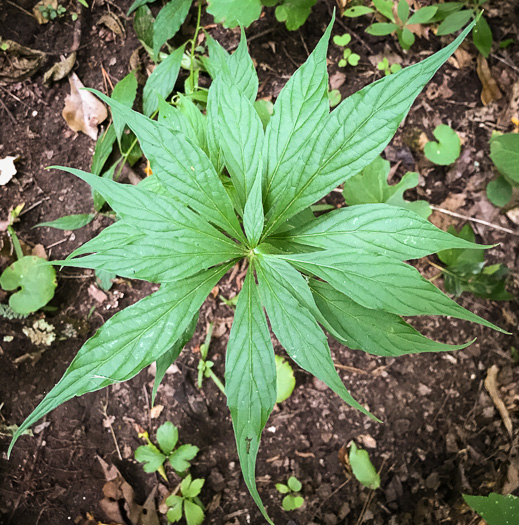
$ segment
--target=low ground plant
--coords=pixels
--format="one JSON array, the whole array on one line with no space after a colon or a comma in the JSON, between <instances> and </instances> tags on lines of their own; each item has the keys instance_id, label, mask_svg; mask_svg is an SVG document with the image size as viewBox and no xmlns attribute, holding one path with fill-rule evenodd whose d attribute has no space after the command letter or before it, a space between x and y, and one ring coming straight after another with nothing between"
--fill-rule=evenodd
<instances>
[{"instance_id":1,"label":"low ground plant","mask_svg":"<svg viewBox=\"0 0 519 525\"><path fill-rule=\"evenodd\" d=\"M384 356L465 348L469 343L448 345L429 340L404 321L401 316L446 315L500 329L460 306L404 262L447 249L481 247L442 231L410 210L385 204L356 205L315 216L311 206L374 161L390 141L417 95L473 27L468 27L453 43L424 61L383 78L346 99L330 114L326 57L332 24L317 46L280 92L266 129L254 106L259 81L243 35L237 51L231 56L213 40L209 61L214 80L208 92L207 115L182 112L177 106L159 107L157 122L98 92L98 96L112 107L113 115L134 132L154 174L135 187L71 168L62 168L90 184L111 206L119 220L56 265L90 268L114 273L123 278L140 279L162 284L159 290L113 316L86 342L60 381L19 428L11 445L31 425L68 399L129 379L156 360L157 370L166 371L192 335L200 307L216 285L234 265L246 263L248 270L238 301L227 347L224 389L232 419L240 463L248 489L267 521L271 523L256 488L255 467L261 433L276 402L276 364L266 313L275 336L294 362L328 385L343 401L374 419L378 419L349 393L335 370L324 330L351 349Z\"/></svg>"}]
</instances>

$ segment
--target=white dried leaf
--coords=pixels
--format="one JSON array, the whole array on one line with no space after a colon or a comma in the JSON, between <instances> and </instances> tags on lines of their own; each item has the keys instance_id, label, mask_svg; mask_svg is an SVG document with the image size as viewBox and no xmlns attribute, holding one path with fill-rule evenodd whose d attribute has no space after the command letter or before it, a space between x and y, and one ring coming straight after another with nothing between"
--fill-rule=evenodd
<instances>
[{"instance_id":1,"label":"white dried leaf","mask_svg":"<svg viewBox=\"0 0 519 525\"><path fill-rule=\"evenodd\" d=\"M8 183L17 172L14 163L18 158L18 156L8 156L0 160L0 185L4 185Z\"/></svg>"}]
</instances>

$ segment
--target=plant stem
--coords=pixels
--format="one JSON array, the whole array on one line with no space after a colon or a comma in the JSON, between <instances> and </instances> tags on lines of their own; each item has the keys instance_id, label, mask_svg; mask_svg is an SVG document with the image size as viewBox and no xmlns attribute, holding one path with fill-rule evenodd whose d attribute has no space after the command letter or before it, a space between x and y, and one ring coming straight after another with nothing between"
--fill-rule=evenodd
<instances>
[{"instance_id":1,"label":"plant stem","mask_svg":"<svg viewBox=\"0 0 519 525\"><path fill-rule=\"evenodd\" d=\"M20 243L16 234L13 228L10 224L8 227L8 232L9 234L18 260L22 259L24 256Z\"/></svg>"},{"instance_id":2,"label":"plant stem","mask_svg":"<svg viewBox=\"0 0 519 525\"><path fill-rule=\"evenodd\" d=\"M211 369L210 368L207 372L207 373L209 376L214 382L221 392L225 395L225 389L223 384L221 381Z\"/></svg>"},{"instance_id":3,"label":"plant stem","mask_svg":"<svg viewBox=\"0 0 519 525\"><path fill-rule=\"evenodd\" d=\"M201 14L202 0L199 0L198 5L197 22L195 31L192 41L191 39L190 62L190 76L192 80L194 77L194 67L195 51L198 35L200 30Z\"/></svg>"}]
</instances>

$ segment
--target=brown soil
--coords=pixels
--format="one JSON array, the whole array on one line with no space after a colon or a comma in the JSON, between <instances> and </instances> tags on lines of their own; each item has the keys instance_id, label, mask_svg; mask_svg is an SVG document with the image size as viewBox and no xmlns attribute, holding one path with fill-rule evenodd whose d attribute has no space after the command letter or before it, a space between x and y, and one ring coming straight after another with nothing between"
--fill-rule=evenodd
<instances>
[{"instance_id":1,"label":"brown soil","mask_svg":"<svg viewBox=\"0 0 519 525\"><path fill-rule=\"evenodd\" d=\"M470 348L453 354L419 355L396 359L375 358L331 343L335 361L347 367L339 371L351 393L385 422L379 425L346 406L325 387L303 371L296 370L297 385L292 397L276 408L265 430L257 466L258 486L269 513L277 524L356 524L363 512L365 524L470 524L478 521L463 503L461 493L518 492L517 369L510 350L518 347L517 335L508 336L456 320L422 318L414 323L425 334L454 344L478 337ZM154 377L147 369L131 381L71 401L52 412L34 429L35 437L22 437L7 461L8 436L0 435L0 523L15 525L68 524L89 513L102 522L107 519L99 506L105 479L97 457L116 465L135 491L140 505L156 484L166 485L159 476L145 474L132 453L143 442L137 436L138 425L153 433L167 419L179 426L181 440L201 448L191 472L207 480L201 498L208 507L207 524L263 524L241 477L228 410L223 396L210 380L200 390L196 387L197 347L203 340L207 323L216 321L218 328L209 353L221 378L232 310L211 297L202 309L196 335L160 388L157 403L165 407L159 417L152 419L148 404ZM420 97L385 154L393 163L400 162L394 180L410 169L422 173L421 185L407 196L426 198L431 204L516 230L517 226L486 200L484 189L493 176L487 143L492 129L511 131L514 126L503 118L511 102L512 87L519 77L519 45L497 52L488 61L505 97L489 106L482 106L473 46L464 46L474 59L462 70L452 61L443 67ZM0 188L0 220L4 220L10 208L23 202L27 211L15 228L27 247L43 243L51 259L62 258L110 223L102 217L73 234L33 225L72 213L86 213L92 210L90 189L64 172L43 170L50 163L89 169L94 143L89 137L71 132L61 115L69 83L65 80L45 88L41 70L26 81L1 87L0 156L20 155L15 179ZM0 320L0 336L13 336L13 341L0 340L0 423L19 425L58 380L84 341L114 313L150 293L152 286L144 282L118 280L101 303L89 292L96 283L92 272L68 269L59 272L57 292L50 309L22 320ZM124 15L131 1L97 0L82 16L82 35L75 70L85 84L106 91L100 67L116 82L129 71L129 57L139 45L130 22ZM251 53L258 65L261 97L274 97L322 35L335 1L320 0L304 28L292 34L274 20L271 11L248 29ZM401 56L405 66L442 47L438 37L420 38L410 52L404 53L392 38L375 38L364 34L365 20L340 19L333 32L342 35L345 22L357 35L350 47L362 56L359 67L346 69L346 80L339 88L344 98L380 76L368 58L383 52ZM35 0L19 0L0 4L0 36L51 53L47 66L70 49L74 35L70 17L41 26L14 5L31 10ZM450 169L430 165L411 138L423 131L429 136L438 123L448 123L464 137L462 158ZM340 451L353 439L368 449L382 479L381 488L373 493L361 487L340 462ZM489 259L516 269L519 252L517 236L476 224L479 242L499 245L488 252ZM464 295L460 304L514 333L517 325L516 302L498 303ZM513 0L488 3L488 15L496 42L518 32L519 17ZM294 474L303 482L304 508L285 513L274 484L285 480ZM509 435L483 384L490 366L499 367L499 392L512 416L513 436ZM34 346L21 330L41 317L56 327L57 340L48 348ZM125 41L95 24L107 10L116 13L127 27ZM210 15L202 20L227 49L235 49L239 33L214 27ZM220 293L227 297L237 294L243 275L239 274L220 285ZM0 272L10 263L9 243L6 237L0 238ZM432 221L443 228L464 222L435 212ZM331 45L329 75L336 74L339 49ZM419 267L430 278L436 272L425 260ZM141 177L145 166L139 163L133 169ZM517 292L515 275L508 289ZM6 303L7 295L0 291L0 301Z\"/></svg>"}]
</instances>

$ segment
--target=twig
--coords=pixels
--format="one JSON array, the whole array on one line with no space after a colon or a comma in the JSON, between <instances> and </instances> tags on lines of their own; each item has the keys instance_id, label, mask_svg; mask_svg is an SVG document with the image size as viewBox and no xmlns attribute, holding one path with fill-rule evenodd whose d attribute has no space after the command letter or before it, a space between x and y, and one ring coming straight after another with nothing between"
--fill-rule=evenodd
<instances>
[{"instance_id":1,"label":"twig","mask_svg":"<svg viewBox=\"0 0 519 525\"><path fill-rule=\"evenodd\" d=\"M29 207L23 210L19 215L19 217L20 217L32 210L43 203L45 201L49 200L50 198L51 197L46 197L42 199L33 204ZM0 100L1 102L1 98Z\"/></svg>"},{"instance_id":2,"label":"twig","mask_svg":"<svg viewBox=\"0 0 519 525\"><path fill-rule=\"evenodd\" d=\"M108 388L106 391L106 398L107 396L106 404L101 404L102 410L102 414L106 417L105 421L108 423L113 439L118 455L119 459L122 461L123 459L120 451L112 424L109 417L107 413L108 401Z\"/></svg>"},{"instance_id":3,"label":"twig","mask_svg":"<svg viewBox=\"0 0 519 525\"><path fill-rule=\"evenodd\" d=\"M499 230L510 234L515 236L519 236L519 233L507 228L479 219L459 214L455 212L434 206L429 206L434 210L444 214L463 219Z\"/></svg>"},{"instance_id":4,"label":"twig","mask_svg":"<svg viewBox=\"0 0 519 525\"><path fill-rule=\"evenodd\" d=\"M36 16L10 0L6 0L6 3L20 10L20 11L36 20L37 20Z\"/></svg>"},{"instance_id":5,"label":"twig","mask_svg":"<svg viewBox=\"0 0 519 525\"><path fill-rule=\"evenodd\" d=\"M347 371L354 373L364 374L368 374L369 373L364 370L349 366L340 364L334 362L334 366L339 369Z\"/></svg>"},{"instance_id":6,"label":"twig","mask_svg":"<svg viewBox=\"0 0 519 525\"><path fill-rule=\"evenodd\" d=\"M305 41L302 33L300 29L298 32L298 33L304 48L306 53L307 53L308 58L310 55L310 53Z\"/></svg>"},{"instance_id":7,"label":"twig","mask_svg":"<svg viewBox=\"0 0 519 525\"><path fill-rule=\"evenodd\" d=\"M45 250L48 250L69 240L69 237L67 237L62 239L58 241L57 241L50 245L45 247Z\"/></svg>"},{"instance_id":8,"label":"twig","mask_svg":"<svg viewBox=\"0 0 519 525\"><path fill-rule=\"evenodd\" d=\"M6 112L8 116L11 120L14 125L18 124L13 114L12 113L3 101L4 100L0 99L0 103Z\"/></svg>"},{"instance_id":9,"label":"twig","mask_svg":"<svg viewBox=\"0 0 519 525\"><path fill-rule=\"evenodd\" d=\"M313 521L316 516L318 515L321 509L327 501L340 491L343 487L347 485L351 479L352 478L348 479L344 482L328 496L323 500L317 508L312 517L310 521Z\"/></svg>"},{"instance_id":10,"label":"twig","mask_svg":"<svg viewBox=\"0 0 519 525\"><path fill-rule=\"evenodd\" d=\"M517 72L519 72L519 68L507 60L493 53L491 53L490 56L500 61L509 67Z\"/></svg>"}]
</instances>

